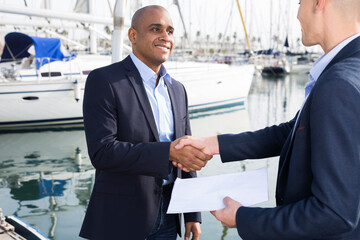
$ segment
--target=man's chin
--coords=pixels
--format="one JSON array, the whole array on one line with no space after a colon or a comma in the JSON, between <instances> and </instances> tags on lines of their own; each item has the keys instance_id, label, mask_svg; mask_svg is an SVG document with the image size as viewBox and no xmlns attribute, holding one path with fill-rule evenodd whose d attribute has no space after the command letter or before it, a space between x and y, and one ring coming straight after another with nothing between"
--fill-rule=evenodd
<instances>
[{"instance_id":1,"label":"man's chin","mask_svg":"<svg viewBox=\"0 0 360 240\"><path fill-rule=\"evenodd\" d=\"M317 45L317 43L315 43L312 41L310 41L304 38L302 38L302 43L305 47L309 47Z\"/></svg>"},{"instance_id":2,"label":"man's chin","mask_svg":"<svg viewBox=\"0 0 360 240\"><path fill-rule=\"evenodd\" d=\"M162 63L168 60L170 56L170 53L169 55L165 55L159 56L157 58L158 61Z\"/></svg>"}]
</instances>

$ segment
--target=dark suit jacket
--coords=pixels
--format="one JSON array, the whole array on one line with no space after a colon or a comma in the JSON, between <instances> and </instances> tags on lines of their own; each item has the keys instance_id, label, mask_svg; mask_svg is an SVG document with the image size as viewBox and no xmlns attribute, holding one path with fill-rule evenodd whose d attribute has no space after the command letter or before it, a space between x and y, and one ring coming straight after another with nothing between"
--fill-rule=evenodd
<instances>
[{"instance_id":1,"label":"dark suit jacket","mask_svg":"<svg viewBox=\"0 0 360 240\"><path fill-rule=\"evenodd\" d=\"M159 142L158 134L150 103L147 96L140 74L129 56L123 61L92 71L87 78L84 97L83 113L86 137L89 155L92 163L96 170L94 186L80 235L85 238L96 239L144 239L150 232L156 220L159 210L163 179L167 179L171 165L169 158L170 142ZM190 128L186 93L182 84L172 79L172 83L166 82L171 101L174 119L174 137L178 138L184 135L190 135ZM200 221L200 213L185 214L185 221ZM180 177L187 178L196 177L196 173L189 173L174 171ZM178 231L180 234L180 227L178 223Z\"/></svg>"},{"instance_id":2,"label":"dark suit jacket","mask_svg":"<svg viewBox=\"0 0 360 240\"><path fill-rule=\"evenodd\" d=\"M237 210L236 221L239 235L244 239L360 239L360 228L359 224L360 212L360 38L356 38L341 50L329 64L318 79L300 114L298 123L295 127L295 134L291 139L291 131L294 126L295 118L289 122L276 126L269 127L255 132L248 132L236 135L218 136L222 161L227 162L245 159L255 159L280 155L276 194L277 208L256 208L242 207Z\"/></svg>"}]
</instances>

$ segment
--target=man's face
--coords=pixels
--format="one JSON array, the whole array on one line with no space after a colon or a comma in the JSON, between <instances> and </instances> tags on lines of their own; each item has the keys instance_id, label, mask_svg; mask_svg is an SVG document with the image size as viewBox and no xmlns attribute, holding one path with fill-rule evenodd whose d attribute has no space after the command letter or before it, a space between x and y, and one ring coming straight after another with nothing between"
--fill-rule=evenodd
<instances>
[{"instance_id":1,"label":"man's face","mask_svg":"<svg viewBox=\"0 0 360 240\"><path fill-rule=\"evenodd\" d=\"M317 25L315 9L315 1L313 0L299 0L299 5L298 13L297 17L301 25L302 35L302 43L306 46L312 46L318 44L316 40L317 32Z\"/></svg>"},{"instance_id":2,"label":"man's face","mask_svg":"<svg viewBox=\"0 0 360 240\"><path fill-rule=\"evenodd\" d=\"M132 42L134 54L143 62L148 66L153 69L158 67L169 58L174 46L174 41L173 34L174 30L173 26L172 21L168 13L165 10L156 8L145 11L138 24L133 28L137 29L130 29L129 34L130 41Z\"/></svg>"}]
</instances>

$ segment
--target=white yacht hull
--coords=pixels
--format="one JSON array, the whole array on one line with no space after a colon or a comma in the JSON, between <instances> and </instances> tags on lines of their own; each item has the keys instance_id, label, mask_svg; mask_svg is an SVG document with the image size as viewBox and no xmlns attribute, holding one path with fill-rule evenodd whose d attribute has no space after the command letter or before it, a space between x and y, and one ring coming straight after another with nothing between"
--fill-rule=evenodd
<instances>
[{"instance_id":1,"label":"white yacht hull","mask_svg":"<svg viewBox=\"0 0 360 240\"><path fill-rule=\"evenodd\" d=\"M237 104L243 102L247 98L251 84L254 72L254 65L229 66L225 64L186 62L184 63L168 62L167 69L171 76L183 83L186 89L188 95L189 107L189 112L205 111L220 107L225 107Z\"/></svg>"},{"instance_id":2,"label":"white yacht hull","mask_svg":"<svg viewBox=\"0 0 360 240\"><path fill-rule=\"evenodd\" d=\"M74 87L74 81L44 81L40 83L23 82L13 83L0 83L0 129L9 128L26 127L30 127L42 125L50 125L76 123L82 122L82 101L81 97L78 101L75 100ZM79 80L80 95L83 95L84 84L85 80Z\"/></svg>"},{"instance_id":3,"label":"white yacht hull","mask_svg":"<svg viewBox=\"0 0 360 240\"><path fill-rule=\"evenodd\" d=\"M31 128L42 126L71 124L82 123L82 97L84 92L84 88L86 75L80 76L74 75L65 79L55 79L27 80L0 82L0 130L5 130ZM183 62L185 63L173 62L167 62L166 67L171 76L183 83L187 91L189 102L189 111L192 112L208 110L223 106L227 106L237 104L245 100L249 91L254 71L254 65L230 66L222 64L199 63ZM77 79L77 86L74 84Z\"/></svg>"}]
</instances>

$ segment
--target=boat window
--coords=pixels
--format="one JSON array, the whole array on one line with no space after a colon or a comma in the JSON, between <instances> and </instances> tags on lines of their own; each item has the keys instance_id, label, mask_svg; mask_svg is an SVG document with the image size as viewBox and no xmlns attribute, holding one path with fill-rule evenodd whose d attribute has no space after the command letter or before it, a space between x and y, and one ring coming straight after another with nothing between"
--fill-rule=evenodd
<instances>
[{"instance_id":1,"label":"boat window","mask_svg":"<svg viewBox=\"0 0 360 240\"><path fill-rule=\"evenodd\" d=\"M44 72L40 74L42 75L40 76L45 77L50 77L48 76L55 77L62 76L61 72Z\"/></svg>"},{"instance_id":2,"label":"boat window","mask_svg":"<svg viewBox=\"0 0 360 240\"><path fill-rule=\"evenodd\" d=\"M28 97L24 97L21 99L26 100L37 100L40 98L36 96L26 96Z\"/></svg>"}]
</instances>

